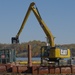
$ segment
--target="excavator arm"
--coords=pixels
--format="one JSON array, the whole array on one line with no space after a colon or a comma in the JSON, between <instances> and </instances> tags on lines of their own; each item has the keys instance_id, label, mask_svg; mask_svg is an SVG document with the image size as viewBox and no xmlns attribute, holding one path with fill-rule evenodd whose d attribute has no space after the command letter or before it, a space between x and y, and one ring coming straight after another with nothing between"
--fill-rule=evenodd
<instances>
[{"instance_id":1,"label":"excavator arm","mask_svg":"<svg viewBox=\"0 0 75 75\"><path fill-rule=\"evenodd\" d=\"M34 5L34 3L31 3L29 7L25 17L19 30L16 36L17 37L12 37L11 40L12 44L20 43L19 42L19 37L22 31L27 20L29 15L30 15L32 5L33 7Z\"/></svg>"},{"instance_id":2,"label":"excavator arm","mask_svg":"<svg viewBox=\"0 0 75 75\"><path fill-rule=\"evenodd\" d=\"M12 43L15 43L13 42L18 43L20 41L18 39L24 27L27 20L29 16L31 11L33 11L33 12L39 23L46 35L49 41L49 43L51 47L55 47L54 40L54 38L51 32L46 25L42 19L37 8L34 7L35 4L36 3L32 2L29 7L25 17L19 30L16 36L17 37L12 37Z\"/></svg>"}]
</instances>

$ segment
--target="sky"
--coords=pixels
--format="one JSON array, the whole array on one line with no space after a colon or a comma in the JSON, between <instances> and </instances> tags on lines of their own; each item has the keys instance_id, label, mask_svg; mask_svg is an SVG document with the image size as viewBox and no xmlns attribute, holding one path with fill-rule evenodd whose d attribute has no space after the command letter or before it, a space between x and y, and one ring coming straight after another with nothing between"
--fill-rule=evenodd
<instances>
[{"instance_id":1,"label":"sky","mask_svg":"<svg viewBox=\"0 0 75 75\"><path fill-rule=\"evenodd\" d=\"M11 38L16 36L17 33L21 25L26 13L29 6L31 2L35 2L37 7L38 7L38 9L42 18L52 33L55 38L56 36L55 40L55 44L75 44L75 0L0 0L0 43L4 43L11 44ZM39 24L33 13L31 12L30 16L29 17L21 34L19 38L20 42L20 43L25 42L31 41L34 40L46 41L46 36Z\"/></svg>"}]
</instances>

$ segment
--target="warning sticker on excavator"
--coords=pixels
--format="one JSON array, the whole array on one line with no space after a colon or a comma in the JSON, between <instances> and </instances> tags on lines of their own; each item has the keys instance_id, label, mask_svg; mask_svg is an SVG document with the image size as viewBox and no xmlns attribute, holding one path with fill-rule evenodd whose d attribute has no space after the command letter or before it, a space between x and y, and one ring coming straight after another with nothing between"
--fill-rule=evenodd
<instances>
[{"instance_id":1,"label":"warning sticker on excavator","mask_svg":"<svg viewBox=\"0 0 75 75\"><path fill-rule=\"evenodd\" d=\"M61 49L61 55L67 55L67 50L65 50Z\"/></svg>"}]
</instances>

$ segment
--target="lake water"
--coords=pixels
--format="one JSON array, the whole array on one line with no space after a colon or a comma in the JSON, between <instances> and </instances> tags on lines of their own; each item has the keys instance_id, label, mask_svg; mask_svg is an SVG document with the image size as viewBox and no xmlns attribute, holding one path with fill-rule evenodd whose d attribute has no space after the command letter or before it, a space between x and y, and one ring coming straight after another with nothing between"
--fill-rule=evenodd
<instances>
[{"instance_id":1,"label":"lake water","mask_svg":"<svg viewBox=\"0 0 75 75\"><path fill-rule=\"evenodd\" d=\"M19 57L15 59L18 60L22 60L20 61L26 60L27 62L28 58L27 57L23 58L25 57ZM39 60L40 62L41 58L39 57L34 57L32 58L33 62L35 59L36 61Z\"/></svg>"}]
</instances>

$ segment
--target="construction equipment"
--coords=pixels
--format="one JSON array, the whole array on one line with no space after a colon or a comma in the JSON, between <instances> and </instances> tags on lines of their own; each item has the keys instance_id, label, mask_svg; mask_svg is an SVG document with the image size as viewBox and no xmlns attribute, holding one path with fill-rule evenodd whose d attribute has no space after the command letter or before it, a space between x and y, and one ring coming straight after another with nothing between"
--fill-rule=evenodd
<instances>
[{"instance_id":1,"label":"construction equipment","mask_svg":"<svg viewBox=\"0 0 75 75\"><path fill-rule=\"evenodd\" d=\"M41 63L43 63L43 60L48 60L46 61L50 63L51 62L57 63L55 62L59 63L59 60L65 58L69 58L70 56L70 50L68 49L60 48L55 46L54 39L54 37L51 32L47 26L44 22L40 15L40 14L37 7L36 6L34 2L32 2L29 7L25 17L19 30L16 36L17 37L12 37L12 45L14 43L18 43L19 41L19 37L21 33L28 18L28 16L29 16L31 11L33 11L33 12L39 23L47 37L49 41L47 42L49 42L49 46L45 46L41 47ZM34 7L34 5L35 5L35 6Z\"/></svg>"}]
</instances>

